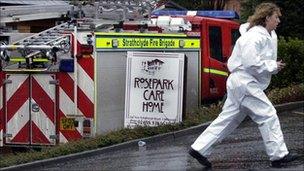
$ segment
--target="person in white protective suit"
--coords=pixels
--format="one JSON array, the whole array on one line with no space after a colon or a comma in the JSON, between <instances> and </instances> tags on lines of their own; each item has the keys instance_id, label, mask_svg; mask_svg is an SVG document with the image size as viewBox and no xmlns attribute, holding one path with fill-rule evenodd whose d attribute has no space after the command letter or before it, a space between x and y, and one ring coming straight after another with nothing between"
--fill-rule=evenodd
<instances>
[{"instance_id":1,"label":"person in white protective suit","mask_svg":"<svg viewBox=\"0 0 304 171\"><path fill-rule=\"evenodd\" d=\"M299 156L290 154L285 144L276 110L263 91L269 86L271 76L281 70L286 65L281 61L277 61L277 37L274 31L279 23L280 10L274 3L261 3L255 10L254 15L249 18L250 23L246 25L241 26L240 31L242 35L237 41L231 56L228 61L228 68L231 73L228 78L226 83L227 91L227 98L220 114L195 141L191 146L189 154L196 159L203 165L211 168L211 164L207 158L211 153L215 143L220 141L234 130L243 120L247 116L241 109L246 108L251 119L257 123L265 145L267 154L273 167L281 167L283 163L287 163L296 159Z\"/></svg>"}]
</instances>

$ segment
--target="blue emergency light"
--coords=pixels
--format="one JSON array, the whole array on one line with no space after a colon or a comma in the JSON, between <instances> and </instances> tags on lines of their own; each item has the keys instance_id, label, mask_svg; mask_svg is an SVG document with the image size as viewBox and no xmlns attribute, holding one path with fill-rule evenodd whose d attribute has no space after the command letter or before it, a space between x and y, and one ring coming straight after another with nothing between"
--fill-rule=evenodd
<instances>
[{"instance_id":1,"label":"blue emergency light","mask_svg":"<svg viewBox=\"0 0 304 171\"><path fill-rule=\"evenodd\" d=\"M154 10L156 11L152 11L151 15L154 16L182 16L187 15L187 12L189 11L182 10L184 11L172 10Z\"/></svg>"},{"instance_id":2,"label":"blue emergency light","mask_svg":"<svg viewBox=\"0 0 304 171\"><path fill-rule=\"evenodd\" d=\"M61 59L59 66L59 70L62 72L74 72L74 59Z\"/></svg>"},{"instance_id":3,"label":"blue emergency light","mask_svg":"<svg viewBox=\"0 0 304 171\"><path fill-rule=\"evenodd\" d=\"M190 11L180 10L182 11L176 10L155 10L157 11L153 11L151 15L154 16L181 16L190 15L206 17L218 18L225 19L239 19L239 16L235 11L231 10L225 10L223 11L219 10L201 11Z\"/></svg>"}]
</instances>

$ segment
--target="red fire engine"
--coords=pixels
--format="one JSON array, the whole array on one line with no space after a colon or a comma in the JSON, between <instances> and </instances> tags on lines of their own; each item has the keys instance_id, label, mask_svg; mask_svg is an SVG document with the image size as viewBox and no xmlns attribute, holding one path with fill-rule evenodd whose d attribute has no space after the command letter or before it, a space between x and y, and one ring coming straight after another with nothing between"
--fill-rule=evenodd
<instances>
[{"instance_id":1,"label":"red fire engine","mask_svg":"<svg viewBox=\"0 0 304 171\"><path fill-rule=\"evenodd\" d=\"M239 35L238 29L239 24L231 19L236 18L236 13L229 11L224 12L218 11L157 11L152 14L151 22L126 22L114 25L104 24L102 28L93 29L84 23L78 23L80 27L65 23L17 42L13 45L0 45L1 56L0 83L0 146L31 145L52 145L86 137L94 137L95 135L122 128L124 125L126 69L126 57L128 51L172 53L176 52L185 54L187 61L185 68L184 108L188 111L193 107L197 107L202 102L223 97L225 93L225 82L228 75L226 64L235 42ZM139 43L124 45L127 41L143 43L149 41L156 43L145 46ZM77 43L78 48L70 48L70 43L72 47ZM159 45L166 41L165 45Z\"/></svg>"},{"instance_id":2,"label":"red fire engine","mask_svg":"<svg viewBox=\"0 0 304 171\"><path fill-rule=\"evenodd\" d=\"M226 89L226 79L228 76L228 71L226 63L232 51L234 45L240 34L238 29L240 24L232 20L238 18L238 14L233 11L168 11L163 10L152 13L155 22L157 17L162 16L168 17L164 18L166 24L161 24L157 27L152 26L146 29L150 31L164 32L164 28L169 27L177 27L172 22L175 19L184 18L185 21L176 20L178 30L185 33L189 37L196 37L200 39L201 49L201 98L203 102L207 102L210 100L222 98L224 96ZM122 25L124 30L136 30L138 31L146 26L141 27L137 24L129 24L131 23ZM186 21L191 23L192 28L187 30L183 29L180 24Z\"/></svg>"}]
</instances>

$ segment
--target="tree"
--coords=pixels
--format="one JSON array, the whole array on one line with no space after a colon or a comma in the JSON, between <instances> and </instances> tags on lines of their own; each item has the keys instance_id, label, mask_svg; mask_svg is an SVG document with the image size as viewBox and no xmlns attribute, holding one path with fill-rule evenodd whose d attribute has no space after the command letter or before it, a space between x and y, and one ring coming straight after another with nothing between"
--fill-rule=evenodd
<instances>
[{"instance_id":1,"label":"tree","mask_svg":"<svg viewBox=\"0 0 304 171\"><path fill-rule=\"evenodd\" d=\"M277 4L281 9L282 14L281 19L281 23L278 27L277 31L280 36L289 37L296 37L304 40L304 17L303 13L304 9L304 0L241 0L241 23L246 22L248 17L253 14L255 7L259 4L263 2L273 2ZM192 0L188 1L182 0L172 0L176 3L190 10L222 10L227 2L229 0Z\"/></svg>"},{"instance_id":2,"label":"tree","mask_svg":"<svg viewBox=\"0 0 304 171\"><path fill-rule=\"evenodd\" d=\"M245 22L250 15L252 15L254 11L253 11L255 7L259 4L263 2L273 2L278 5L281 9L282 16L280 17L281 23L278 27L277 29L278 35L286 37L295 37L299 38L303 40L304 38L304 25L303 27L304 20L303 9L304 5L304 1L302 0L274 0L270 1L260 0L242 0L241 7L241 22Z\"/></svg>"}]
</instances>

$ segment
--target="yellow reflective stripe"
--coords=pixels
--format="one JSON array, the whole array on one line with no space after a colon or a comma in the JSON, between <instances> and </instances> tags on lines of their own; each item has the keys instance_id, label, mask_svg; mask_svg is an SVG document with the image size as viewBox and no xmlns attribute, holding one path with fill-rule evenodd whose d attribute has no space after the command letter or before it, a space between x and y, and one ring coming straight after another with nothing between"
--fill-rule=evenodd
<instances>
[{"instance_id":1,"label":"yellow reflective stripe","mask_svg":"<svg viewBox=\"0 0 304 171\"><path fill-rule=\"evenodd\" d=\"M12 45L10 46L11 50L17 50L17 46L16 45Z\"/></svg>"},{"instance_id":2,"label":"yellow reflective stripe","mask_svg":"<svg viewBox=\"0 0 304 171\"><path fill-rule=\"evenodd\" d=\"M25 58L21 58L17 57L18 58L10 58L10 61L13 62L25 62Z\"/></svg>"},{"instance_id":3,"label":"yellow reflective stripe","mask_svg":"<svg viewBox=\"0 0 304 171\"><path fill-rule=\"evenodd\" d=\"M33 62L48 62L50 60L43 58L35 58L34 57Z\"/></svg>"},{"instance_id":4,"label":"yellow reflective stripe","mask_svg":"<svg viewBox=\"0 0 304 171\"><path fill-rule=\"evenodd\" d=\"M223 71L214 69L207 68L203 68L203 72L207 73L218 74L216 75L228 76L228 72Z\"/></svg>"},{"instance_id":5,"label":"yellow reflective stripe","mask_svg":"<svg viewBox=\"0 0 304 171\"><path fill-rule=\"evenodd\" d=\"M112 40L114 39L110 38L96 38L96 48L112 48Z\"/></svg>"},{"instance_id":6,"label":"yellow reflective stripe","mask_svg":"<svg viewBox=\"0 0 304 171\"><path fill-rule=\"evenodd\" d=\"M154 37L185 37L188 35L182 34L170 34L154 33L123 33L107 32L96 32L95 35L98 36L130 36L135 37L133 36L140 37L145 37L149 36Z\"/></svg>"},{"instance_id":7,"label":"yellow reflective stripe","mask_svg":"<svg viewBox=\"0 0 304 171\"><path fill-rule=\"evenodd\" d=\"M10 61L13 62L24 62L27 60L24 58L10 58ZM33 62L47 62L50 60L43 58L35 58L34 57Z\"/></svg>"},{"instance_id":8,"label":"yellow reflective stripe","mask_svg":"<svg viewBox=\"0 0 304 171\"><path fill-rule=\"evenodd\" d=\"M154 48L162 48L177 49L181 48L190 49L196 49L200 48L200 39L192 39L172 38L137 38L139 37L132 38L128 37L124 38L118 38L120 37L115 38L97 37L96 40L96 48L103 48L107 49L111 48L126 49L139 49L146 48L150 49Z\"/></svg>"},{"instance_id":9,"label":"yellow reflective stripe","mask_svg":"<svg viewBox=\"0 0 304 171\"><path fill-rule=\"evenodd\" d=\"M185 46L182 48L200 48L200 39L185 39Z\"/></svg>"}]
</instances>

